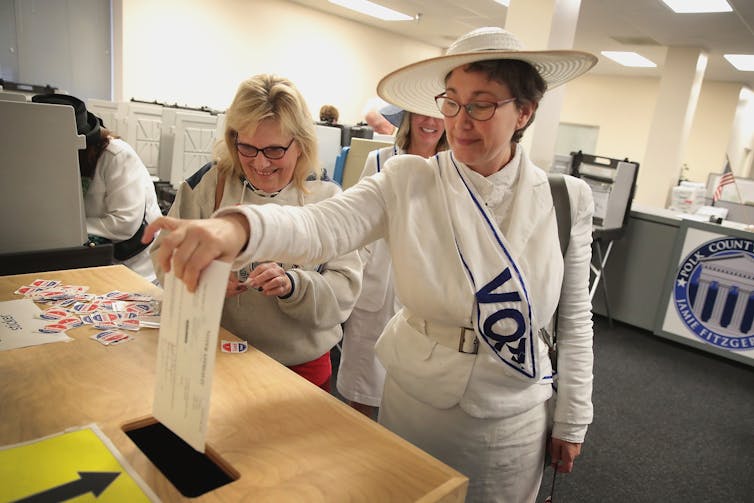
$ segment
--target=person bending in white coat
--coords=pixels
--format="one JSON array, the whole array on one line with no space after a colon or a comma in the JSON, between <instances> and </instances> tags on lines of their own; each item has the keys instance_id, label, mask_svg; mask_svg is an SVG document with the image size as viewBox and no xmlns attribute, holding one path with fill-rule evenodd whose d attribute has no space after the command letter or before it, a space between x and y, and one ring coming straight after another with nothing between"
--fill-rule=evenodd
<instances>
[{"instance_id":1,"label":"person bending in white coat","mask_svg":"<svg viewBox=\"0 0 754 503\"><path fill-rule=\"evenodd\" d=\"M344 324L341 358L336 383L338 392L349 401L350 405L369 417L374 417L381 400L385 376L385 370L376 357L374 347L387 322L392 318L400 307L396 298L391 277L392 271L388 246L385 240L381 239L367 245L359 251L363 264L364 276L361 293L351 315ZM429 157L448 148L442 119L404 111L397 107L389 105L380 110L381 114L397 128L395 145L369 152L361 178L370 176L381 171L386 161L392 157L404 153Z\"/></svg>"},{"instance_id":2,"label":"person bending in white coat","mask_svg":"<svg viewBox=\"0 0 754 503\"><path fill-rule=\"evenodd\" d=\"M541 482L548 434L547 400L552 396L553 374L546 345L538 333L550 323L558 307L558 390L549 453L559 472L571 472L592 418L592 321L588 287L594 203L587 183L566 176L572 223L566 256L561 255L555 210L546 173L534 165L518 143L545 91L586 72L598 58L579 51L524 51L519 40L501 28L479 28L453 42L446 55L408 65L386 76L378 85L378 94L390 103L412 112L443 117L450 149L429 159L408 155L393 157L380 173L364 179L337 197L306 207L243 206L220 210L215 219L196 221L160 219L148 228L145 239L161 228L169 230L158 259L186 283L188 289L195 289L200 272L214 259L235 260L235 268L258 259L323 260L384 237L390 249L396 291L404 307L387 325L375 349L387 373L379 417L380 423L469 477L468 501L534 502Z\"/></svg>"},{"instance_id":3,"label":"person bending in white coat","mask_svg":"<svg viewBox=\"0 0 754 503\"><path fill-rule=\"evenodd\" d=\"M154 186L146 167L131 146L103 126L101 120L87 110L84 103L74 96L59 94L43 94L32 97L32 102L72 106L74 110L78 134L86 136L86 149L78 151L87 231L91 243L98 244L113 242L115 260L125 265L150 281L156 282L156 277L149 254L149 245L140 242L147 224L162 216L157 200Z\"/></svg>"}]
</instances>

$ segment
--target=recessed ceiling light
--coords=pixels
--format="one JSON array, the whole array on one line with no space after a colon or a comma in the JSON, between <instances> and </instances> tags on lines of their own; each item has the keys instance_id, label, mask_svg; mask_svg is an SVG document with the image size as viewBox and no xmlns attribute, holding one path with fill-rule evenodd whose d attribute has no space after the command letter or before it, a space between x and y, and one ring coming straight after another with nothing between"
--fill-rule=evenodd
<instances>
[{"instance_id":1,"label":"recessed ceiling light","mask_svg":"<svg viewBox=\"0 0 754 503\"><path fill-rule=\"evenodd\" d=\"M671 9L677 13L701 13L724 12L730 12L733 10L726 0L661 0Z\"/></svg>"},{"instance_id":2,"label":"recessed ceiling light","mask_svg":"<svg viewBox=\"0 0 754 503\"><path fill-rule=\"evenodd\" d=\"M624 66L633 67L656 67L657 65L653 62L635 52L619 51L601 51L601 54L614 61Z\"/></svg>"},{"instance_id":3,"label":"recessed ceiling light","mask_svg":"<svg viewBox=\"0 0 754 503\"><path fill-rule=\"evenodd\" d=\"M724 57L727 61L737 69L741 71L754 71L754 55L736 54L725 54Z\"/></svg>"},{"instance_id":4,"label":"recessed ceiling light","mask_svg":"<svg viewBox=\"0 0 754 503\"><path fill-rule=\"evenodd\" d=\"M505 6L508 7L510 3L510 0L494 0L495 2Z\"/></svg>"},{"instance_id":5,"label":"recessed ceiling light","mask_svg":"<svg viewBox=\"0 0 754 503\"><path fill-rule=\"evenodd\" d=\"M328 0L332 3L385 21L400 21L413 20L413 17L366 0Z\"/></svg>"}]
</instances>

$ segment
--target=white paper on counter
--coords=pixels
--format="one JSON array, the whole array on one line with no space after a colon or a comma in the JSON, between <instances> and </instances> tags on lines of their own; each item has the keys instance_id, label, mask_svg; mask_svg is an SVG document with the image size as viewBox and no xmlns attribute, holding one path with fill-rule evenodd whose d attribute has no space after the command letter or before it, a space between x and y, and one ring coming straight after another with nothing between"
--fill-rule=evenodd
<instances>
[{"instance_id":1,"label":"white paper on counter","mask_svg":"<svg viewBox=\"0 0 754 503\"><path fill-rule=\"evenodd\" d=\"M205 441L219 326L231 264L215 261L203 271L195 293L189 293L183 282L175 278L172 272L165 275L157 358L157 366L153 413L154 417L199 452L205 452Z\"/></svg>"},{"instance_id":2,"label":"white paper on counter","mask_svg":"<svg viewBox=\"0 0 754 503\"><path fill-rule=\"evenodd\" d=\"M0 302L0 351L42 344L57 342L65 342L73 340L64 332L49 334L40 333L35 331L55 321L35 318L41 311L31 299L20 299L9 301Z\"/></svg>"}]
</instances>

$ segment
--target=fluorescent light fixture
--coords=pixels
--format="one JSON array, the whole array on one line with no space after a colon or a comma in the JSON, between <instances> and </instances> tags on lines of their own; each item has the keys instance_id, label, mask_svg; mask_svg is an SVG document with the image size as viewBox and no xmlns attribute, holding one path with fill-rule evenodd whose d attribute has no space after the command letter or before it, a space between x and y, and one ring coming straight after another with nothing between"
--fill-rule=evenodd
<instances>
[{"instance_id":1,"label":"fluorescent light fixture","mask_svg":"<svg viewBox=\"0 0 754 503\"><path fill-rule=\"evenodd\" d=\"M738 54L725 54L724 58L739 71L754 71L754 55Z\"/></svg>"},{"instance_id":2,"label":"fluorescent light fixture","mask_svg":"<svg viewBox=\"0 0 754 503\"><path fill-rule=\"evenodd\" d=\"M364 14L386 21L400 21L413 20L413 17L366 0L329 0L330 2L355 11Z\"/></svg>"},{"instance_id":3,"label":"fluorescent light fixture","mask_svg":"<svg viewBox=\"0 0 754 503\"><path fill-rule=\"evenodd\" d=\"M725 12L730 12L733 10L726 0L661 0L671 9L677 13L702 13Z\"/></svg>"},{"instance_id":4,"label":"fluorescent light fixture","mask_svg":"<svg viewBox=\"0 0 754 503\"><path fill-rule=\"evenodd\" d=\"M656 67L657 65L653 62L635 52L619 51L601 51L601 54L614 61L624 66L633 67Z\"/></svg>"},{"instance_id":5,"label":"fluorescent light fixture","mask_svg":"<svg viewBox=\"0 0 754 503\"><path fill-rule=\"evenodd\" d=\"M505 6L508 7L510 3L510 0L494 0L495 2Z\"/></svg>"}]
</instances>

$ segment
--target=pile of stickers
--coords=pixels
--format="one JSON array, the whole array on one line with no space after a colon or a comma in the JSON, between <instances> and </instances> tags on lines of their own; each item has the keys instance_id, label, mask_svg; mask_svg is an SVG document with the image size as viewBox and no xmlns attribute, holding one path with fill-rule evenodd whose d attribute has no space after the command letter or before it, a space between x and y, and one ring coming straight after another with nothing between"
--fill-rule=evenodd
<instances>
[{"instance_id":1,"label":"pile of stickers","mask_svg":"<svg viewBox=\"0 0 754 503\"><path fill-rule=\"evenodd\" d=\"M115 291L102 295L88 294L89 286L62 285L60 281L54 280L37 279L30 284L19 287L15 293L30 299L37 303L50 305L37 315L41 319L51 321L37 331L41 333L57 333L86 325L98 330L91 338L105 345L119 344L134 339L130 333L137 331L143 326L160 326L153 321L159 318L160 302L149 296L143 294Z\"/></svg>"}]
</instances>

